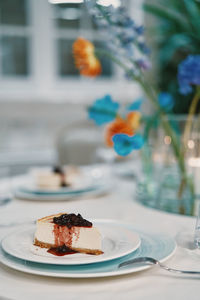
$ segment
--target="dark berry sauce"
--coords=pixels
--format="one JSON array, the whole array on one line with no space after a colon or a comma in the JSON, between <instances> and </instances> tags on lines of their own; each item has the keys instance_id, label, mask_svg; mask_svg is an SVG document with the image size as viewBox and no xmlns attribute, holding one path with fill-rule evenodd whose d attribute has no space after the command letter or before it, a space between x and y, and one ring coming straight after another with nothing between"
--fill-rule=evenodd
<instances>
[{"instance_id":1,"label":"dark berry sauce","mask_svg":"<svg viewBox=\"0 0 200 300\"><path fill-rule=\"evenodd\" d=\"M54 217L53 219L53 223L61 226L65 226L69 228L74 227L72 226L83 227L92 227L92 223L85 219L79 214L78 215L74 214L62 214L62 215L58 217Z\"/></svg>"},{"instance_id":2,"label":"dark berry sauce","mask_svg":"<svg viewBox=\"0 0 200 300\"><path fill-rule=\"evenodd\" d=\"M59 175L63 175L63 171L61 167L58 166L54 166L53 168L53 172L56 173L61 174Z\"/></svg>"},{"instance_id":3,"label":"dark berry sauce","mask_svg":"<svg viewBox=\"0 0 200 300\"><path fill-rule=\"evenodd\" d=\"M57 256L62 256L72 254L79 253L76 251L71 249L65 245L63 245L58 247L53 248L55 247L50 248L47 252Z\"/></svg>"},{"instance_id":4,"label":"dark berry sauce","mask_svg":"<svg viewBox=\"0 0 200 300\"><path fill-rule=\"evenodd\" d=\"M70 185L66 183L65 179L65 175L63 170L62 167L58 166L54 166L53 168L53 172L59 175L60 175L61 179L61 185L59 186L63 187L67 187Z\"/></svg>"},{"instance_id":5,"label":"dark berry sauce","mask_svg":"<svg viewBox=\"0 0 200 300\"><path fill-rule=\"evenodd\" d=\"M61 187L68 187L70 185L66 183L67 182L62 181L61 183Z\"/></svg>"}]
</instances>

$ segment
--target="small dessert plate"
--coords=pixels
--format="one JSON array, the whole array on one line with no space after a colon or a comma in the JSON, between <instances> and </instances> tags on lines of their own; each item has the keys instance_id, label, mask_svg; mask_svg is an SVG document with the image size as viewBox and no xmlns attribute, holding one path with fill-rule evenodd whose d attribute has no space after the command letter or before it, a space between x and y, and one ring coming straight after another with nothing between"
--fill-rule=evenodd
<instances>
[{"instance_id":1,"label":"small dessert plate","mask_svg":"<svg viewBox=\"0 0 200 300\"><path fill-rule=\"evenodd\" d=\"M58 265L44 264L32 262L20 259L15 257L8 254L0 247L0 262L10 268L16 270L31 274L43 276L55 277L62 278L95 278L115 276L130 274L151 268L149 267L151 266L142 264L140 265L130 265L126 267L122 268L118 268L119 264L125 261L136 258L141 257L153 257L161 262L163 262L170 258L175 252L176 248L176 243L173 239L162 234L157 235L149 233L140 232L141 241L141 245L137 250L126 256L117 259L95 264L77 265ZM133 229L132 226L130 228L126 223L126 228ZM121 223L122 227L124 225Z\"/></svg>"},{"instance_id":2,"label":"small dessert plate","mask_svg":"<svg viewBox=\"0 0 200 300\"><path fill-rule=\"evenodd\" d=\"M107 182L108 176L109 178L110 171L108 168L101 166L97 166L95 165L90 167L89 166L85 167L79 167L79 171L74 178L74 180L72 181L70 186L57 188L44 188L38 187L35 183L34 179L31 176L29 179L25 184L20 187L20 191L32 194L45 195L55 195L77 193L83 192L88 190L95 189Z\"/></svg>"},{"instance_id":3,"label":"small dessert plate","mask_svg":"<svg viewBox=\"0 0 200 300\"><path fill-rule=\"evenodd\" d=\"M107 183L99 185L97 188L97 186L90 189L86 189L81 191L76 191L69 193L61 193L52 193L50 192L45 194L43 193L32 193L26 192L19 188L15 190L15 198L20 199L34 201L68 201L79 198L84 197L96 197L100 195L104 194L110 191L112 187L112 183L108 182Z\"/></svg>"},{"instance_id":4,"label":"small dessert plate","mask_svg":"<svg viewBox=\"0 0 200 300\"><path fill-rule=\"evenodd\" d=\"M16 187L15 192L15 197L20 199L33 200L37 200L41 201L42 200L55 201L68 200L77 197L88 195L97 195L102 193L105 191L109 190L112 185L109 174L110 170L108 168L101 166L95 166L97 165L89 167L80 167L80 172L77 176L76 181L71 186L67 187L63 187L55 189L40 188L36 186L33 180L30 176L25 179L21 185Z\"/></svg>"},{"instance_id":5,"label":"small dessert plate","mask_svg":"<svg viewBox=\"0 0 200 300\"><path fill-rule=\"evenodd\" d=\"M78 265L95 263L108 261L111 260L116 259L129 254L133 252L139 248L141 241L139 235L133 230L126 228L120 223L116 221L102 220L94 221L93 222L94 226L98 228L101 233L102 237L102 250L104 253L100 255L91 255L78 253L62 256L56 256L52 254L48 253L46 249L42 249L39 247L33 246L33 241L35 229L35 226L30 225L25 228L21 226L16 232L12 233L3 239L1 244L4 251L10 255L28 261L39 263L59 265Z\"/></svg>"}]
</instances>

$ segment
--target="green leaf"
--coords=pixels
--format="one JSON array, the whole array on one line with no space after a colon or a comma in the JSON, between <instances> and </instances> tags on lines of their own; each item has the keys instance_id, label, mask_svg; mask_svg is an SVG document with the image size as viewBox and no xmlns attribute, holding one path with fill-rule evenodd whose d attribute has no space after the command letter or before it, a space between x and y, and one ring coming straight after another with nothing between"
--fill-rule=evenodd
<instances>
[{"instance_id":1,"label":"green leaf","mask_svg":"<svg viewBox=\"0 0 200 300\"><path fill-rule=\"evenodd\" d=\"M157 110L154 114L145 118L144 135L143 134L144 138L144 139L148 141L148 139L150 132L152 128L157 128L160 122L159 116L159 112Z\"/></svg>"},{"instance_id":2,"label":"green leaf","mask_svg":"<svg viewBox=\"0 0 200 300\"><path fill-rule=\"evenodd\" d=\"M184 34L174 34L169 38L167 43L162 47L160 56L161 62L161 63L166 64L168 64L177 51L183 47L188 48L188 49L191 48L191 42L192 44L191 38Z\"/></svg>"},{"instance_id":3,"label":"green leaf","mask_svg":"<svg viewBox=\"0 0 200 300\"><path fill-rule=\"evenodd\" d=\"M179 13L178 13L172 9L165 7L167 6L148 4L144 4L143 6L145 11L152 14L157 17L167 20L174 23L178 26L179 26L185 30L188 30L188 24L187 20L183 19L182 15Z\"/></svg>"},{"instance_id":4,"label":"green leaf","mask_svg":"<svg viewBox=\"0 0 200 300\"><path fill-rule=\"evenodd\" d=\"M176 133L177 137L180 137L181 135L181 131L179 122L178 122L175 120L171 119L170 121L169 119L169 122L171 126L175 133Z\"/></svg>"},{"instance_id":5,"label":"green leaf","mask_svg":"<svg viewBox=\"0 0 200 300\"><path fill-rule=\"evenodd\" d=\"M184 7L190 23L193 29L198 33L200 33L200 5L196 2L192 0L183 0Z\"/></svg>"}]
</instances>

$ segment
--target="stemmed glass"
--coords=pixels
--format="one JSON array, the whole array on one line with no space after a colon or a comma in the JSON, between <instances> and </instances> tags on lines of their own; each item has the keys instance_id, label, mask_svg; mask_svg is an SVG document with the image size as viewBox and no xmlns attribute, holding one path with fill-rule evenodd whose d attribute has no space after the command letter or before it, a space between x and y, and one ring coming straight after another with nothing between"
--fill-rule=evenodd
<instances>
[{"instance_id":1,"label":"stemmed glass","mask_svg":"<svg viewBox=\"0 0 200 300\"><path fill-rule=\"evenodd\" d=\"M194 242L197 248L200 248L200 204L199 202L198 210L198 214L197 216L195 229Z\"/></svg>"}]
</instances>

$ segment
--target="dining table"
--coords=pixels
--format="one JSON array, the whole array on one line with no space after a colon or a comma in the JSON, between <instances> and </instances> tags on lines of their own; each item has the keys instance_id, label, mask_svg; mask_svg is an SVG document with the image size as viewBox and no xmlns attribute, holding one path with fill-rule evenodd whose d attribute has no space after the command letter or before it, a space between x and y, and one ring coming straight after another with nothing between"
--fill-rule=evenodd
<instances>
[{"instance_id":1,"label":"dining table","mask_svg":"<svg viewBox=\"0 0 200 300\"><path fill-rule=\"evenodd\" d=\"M92 194L63 201L38 201L14 198L5 205L0 206L0 238L2 239L9 234L16 231L18 226L25 226L30 222L42 217L60 212L80 213L87 219L100 219L113 220L130 224L135 228L144 232L153 234L166 235L175 240L176 244L176 248L173 254L163 263L170 267L185 270L200 270L200 250L188 246L192 241L194 233L196 221L196 217L186 216L170 213L154 209L143 205L136 200L136 181L134 178L113 174L112 183L111 188L103 194L97 195ZM97 278L59 278L48 276L43 276L19 271L0 263L0 299L10 300L23 299L29 300L42 299L54 300L58 299L89 300L125 299L136 300L162 300L176 299L186 300L190 299L194 300L200 298L200 276L194 275L173 274L156 266L152 266L145 270L122 275ZM23 175L12 178L14 184L22 180ZM0 186L6 185L6 179L0 181Z\"/></svg>"}]
</instances>

